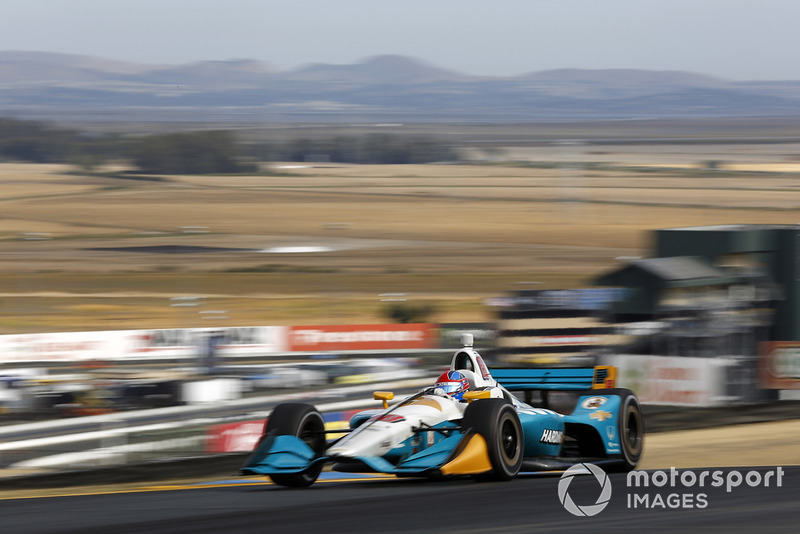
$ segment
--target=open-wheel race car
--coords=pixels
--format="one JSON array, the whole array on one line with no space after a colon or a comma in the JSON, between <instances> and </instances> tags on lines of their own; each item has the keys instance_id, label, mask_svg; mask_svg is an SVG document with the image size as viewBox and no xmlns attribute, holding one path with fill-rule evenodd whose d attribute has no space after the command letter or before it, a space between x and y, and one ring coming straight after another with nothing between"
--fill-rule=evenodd
<instances>
[{"instance_id":1,"label":"open-wheel race car","mask_svg":"<svg viewBox=\"0 0 800 534\"><path fill-rule=\"evenodd\" d=\"M383 408L358 412L350 419L349 430L342 438L328 440L326 435L343 433L342 429L326 430L322 414L310 404L288 403L277 405L268 419L262 438L242 469L242 473L268 475L276 484L297 487L309 486L315 482L325 465L342 472L380 472L399 476L432 477L467 475L484 480L510 480L520 472L562 470L578 463L598 464L609 472L634 470L643 450L644 422L637 397L630 390L614 388L616 369L612 367L496 369L490 372L481 355L473 349L471 336L465 334L463 347L454 354L450 367L434 384L392 405L393 393L375 391L374 398L383 401ZM571 413L560 413L546 407L549 393L554 391L574 392ZM541 407L529 405L535 393Z\"/></svg>"}]
</instances>

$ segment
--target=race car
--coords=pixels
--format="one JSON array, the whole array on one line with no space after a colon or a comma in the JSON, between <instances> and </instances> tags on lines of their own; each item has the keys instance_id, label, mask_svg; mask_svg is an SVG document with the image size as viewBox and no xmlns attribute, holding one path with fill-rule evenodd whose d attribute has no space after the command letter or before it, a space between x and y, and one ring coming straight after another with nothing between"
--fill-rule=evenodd
<instances>
[{"instance_id":1,"label":"race car","mask_svg":"<svg viewBox=\"0 0 800 534\"><path fill-rule=\"evenodd\" d=\"M327 440L326 435L343 433L342 429L326 430L322 414L311 404L289 403L277 405L267 421L262 438L241 471L247 475L266 475L276 484L292 487L312 486L325 465L342 472L379 472L404 477L472 476L480 480L510 480L521 472L563 470L577 463L596 463L609 472L634 470L643 452L644 421L637 397L630 390L614 388L616 369L609 366L558 369L552 368L496 369L492 374L467 333L460 348L453 356L450 367L434 384L390 406L393 393L376 391L373 398L383 402L383 408L360 411L350 419L349 430L343 437ZM553 391L574 392L575 401L569 414L548 409L548 394ZM540 406L529 405L535 392Z\"/></svg>"}]
</instances>

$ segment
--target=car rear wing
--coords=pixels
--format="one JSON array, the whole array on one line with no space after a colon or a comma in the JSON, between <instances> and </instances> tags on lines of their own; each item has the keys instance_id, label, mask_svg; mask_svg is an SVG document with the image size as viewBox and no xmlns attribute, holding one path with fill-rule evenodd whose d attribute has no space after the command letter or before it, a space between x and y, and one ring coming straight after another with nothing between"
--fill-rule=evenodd
<instances>
[{"instance_id":1,"label":"car rear wing","mask_svg":"<svg viewBox=\"0 0 800 534\"><path fill-rule=\"evenodd\" d=\"M593 389L615 388L617 368L613 366L596 366L592 368L496 368L492 370L492 376L502 386L511 391L538 390L556 390L567 391Z\"/></svg>"}]
</instances>

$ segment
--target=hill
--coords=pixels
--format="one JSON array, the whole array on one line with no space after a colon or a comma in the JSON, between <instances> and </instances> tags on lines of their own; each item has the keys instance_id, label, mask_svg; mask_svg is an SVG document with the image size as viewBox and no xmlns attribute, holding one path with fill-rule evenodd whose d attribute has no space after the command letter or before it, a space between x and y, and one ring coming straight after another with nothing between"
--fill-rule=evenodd
<instances>
[{"instance_id":1,"label":"hill","mask_svg":"<svg viewBox=\"0 0 800 534\"><path fill-rule=\"evenodd\" d=\"M649 118L757 116L800 116L800 81L759 81L737 82L687 72L620 69L604 70L565 69L531 73L515 77L468 76L404 56L375 56L351 65L316 64L289 71L276 71L267 64L253 60L209 61L180 65L145 65L96 57L37 52L0 52L0 116L56 120L177 121L221 122L364 121L422 122L434 121L505 122Z\"/></svg>"}]
</instances>

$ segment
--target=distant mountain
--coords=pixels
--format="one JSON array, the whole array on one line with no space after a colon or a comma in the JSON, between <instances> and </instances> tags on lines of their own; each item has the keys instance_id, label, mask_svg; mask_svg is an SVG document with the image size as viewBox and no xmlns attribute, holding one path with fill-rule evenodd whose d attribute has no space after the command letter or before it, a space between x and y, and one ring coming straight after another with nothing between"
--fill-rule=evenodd
<instances>
[{"instance_id":1,"label":"distant mountain","mask_svg":"<svg viewBox=\"0 0 800 534\"><path fill-rule=\"evenodd\" d=\"M457 73L432 66L418 60L403 56L391 55L384 55L369 58L360 63L352 65L339 65L317 64L302 68L286 75L290 79L297 81L320 82L339 82L378 85L395 84L428 83L442 81L454 81L463 77Z\"/></svg>"},{"instance_id":2,"label":"distant mountain","mask_svg":"<svg viewBox=\"0 0 800 534\"><path fill-rule=\"evenodd\" d=\"M575 69L557 69L552 70L536 72L525 75L519 78L537 81L556 81L576 83L589 83L609 85L618 83L647 85L668 84L697 85L717 85L725 82L720 79L704 75L679 71L659 71L628 69L609 69L597 70Z\"/></svg>"},{"instance_id":3,"label":"distant mountain","mask_svg":"<svg viewBox=\"0 0 800 534\"><path fill-rule=\"evenodd\" d=\"M519 121L659 117L707 117L767 115L800 116L800 82L735 82L688 72L621 69L603 70L560 69L509 77L468 76L407 57L390 55L372 57L351 65L315 64L291 71L277 72L267 64L250 60L209 61L180 65L147 65L88 56L35 52L0 52L0 116L68 121L189 121L212 122L355 121L425 122L430 121Z\"/></svg>"},{"instance_id":4,"label":"distant mountain","mask_svg":"<svg viewBox=\"0 0 800 534\"><path fill-rule=\"evenodd\" d=\"M14 51L0 51L0 84L5 85L90 83L100 80L112 79L121 76L137 76L155 67L133 63L123 62L88 56L38 52Z\"/></svg>"},{"instance_id":5,"label":"distant mountain","mask_svg":"<svg viewBox=\"0 0 800 534\"><path fill-rule=\"evenodd\" d=\"M679 71L657 71L625 69L584 70L582 69L560 69L533 73L519 77L518 80L528 82L539 90L561 96L573 96L577 98L621 98L651 94L661 94L676 90L683 90L688 87L699 88L723 88L730 85L729 82L714 77Z\"/></svg>"},{"instance_id":6,"label":"distant mountain","mask_svg":"<svg viewBox=\"0 0 800 534\"><path fill-rule=\"evenodd\" d=\"M273 75L268 65L261 62L249 60L233 60L229 61L206 61L171 67L158 68L144 72L131 80L156 85L161 84L169 86L183 87L192 90L212 90L260 87L269 82Z\"/></svg>"}]
</instances>

